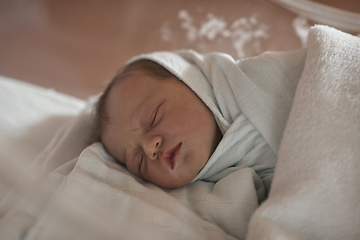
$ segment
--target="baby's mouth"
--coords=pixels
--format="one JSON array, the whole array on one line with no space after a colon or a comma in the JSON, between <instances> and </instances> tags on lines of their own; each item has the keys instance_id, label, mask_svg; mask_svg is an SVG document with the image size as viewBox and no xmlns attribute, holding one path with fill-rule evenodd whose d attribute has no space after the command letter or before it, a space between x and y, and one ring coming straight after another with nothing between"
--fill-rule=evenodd
<instances>
[{"instance_id":1,"label":"baby's mouth","mask_svg":"<svg viewBox=\"0 0 360 240\"><path fill-rule=\"evenodd\" d=\"M179 153L181 149L182 143L180 143L174 147L167 152L166 152L165 156L165 160L166 162L172 170L173 170L177 162L177 160L176 158Z\"/></svg>"}]
</instances>

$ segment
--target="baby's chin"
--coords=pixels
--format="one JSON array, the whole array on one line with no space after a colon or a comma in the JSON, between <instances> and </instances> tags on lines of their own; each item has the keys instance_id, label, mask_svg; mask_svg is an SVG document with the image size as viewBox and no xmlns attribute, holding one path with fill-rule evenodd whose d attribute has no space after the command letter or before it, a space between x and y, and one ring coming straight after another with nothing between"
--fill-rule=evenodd
<instances>
[{"instance_id":1,"label":"baby's chin","mask_svg":"<svg viewBox=\"0 0 360 240\"><path fill-rule=\"evenodd\" d=\"M173 189L182 187L189 183L188 181L187 183L183 184L160 184L162 185L157 184L158 186L162 188Z\"/></svg>"},{"instance_id":2,"label":"baby's chin","mask_svg":"<svg viewBox=\"0 0 360 240\"><path fill-rule=\"evenodd\" d=\"M191 182L192 179L188 180L189 179L177 179L175 180L164 181L160 181L152 182L155 184L160 187L164 188L171 189L182 187Z\"/></svg>"}]
</instances>

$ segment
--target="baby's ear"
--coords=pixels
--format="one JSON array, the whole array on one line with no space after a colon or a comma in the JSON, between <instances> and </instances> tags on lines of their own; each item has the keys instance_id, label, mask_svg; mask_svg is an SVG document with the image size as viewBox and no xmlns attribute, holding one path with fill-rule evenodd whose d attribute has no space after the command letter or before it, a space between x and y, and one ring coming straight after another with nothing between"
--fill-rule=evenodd
<instances>
[{"instance_id":1,"label":"baby's ear","mask_svg":"<svg viewBox=\"0 0 360 240\"><path fill-rule=\"evenodd\" d=\"M101 139L98 133L94 128L91 132L87 141L88 145L91 145L96 142L100 142L101 144Z\"/></svg>"}]
</instances>

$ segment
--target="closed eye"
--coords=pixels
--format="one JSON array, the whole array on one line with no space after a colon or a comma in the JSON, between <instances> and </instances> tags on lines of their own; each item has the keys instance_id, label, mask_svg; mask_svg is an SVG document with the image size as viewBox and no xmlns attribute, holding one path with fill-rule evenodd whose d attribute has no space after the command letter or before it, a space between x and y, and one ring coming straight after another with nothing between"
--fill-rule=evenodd
<instances>
[{"instance_id":1,"label":"closed eye","mask_svg":"<svg viewBox=\"0 0 360 240\"><path fill-rule=\"evenodd\" d=\"M157 125L157 121L156 120L158 115L158 111L161 105L160 103L155 109L152 115L152 120L150 126L151 127L153 127Z\"/></svg>"},{"instance_id":2,"label":"closed eye","mask_svg":"<svg viewBox=\"0 0 360 240\"><path fill-rule=\"evenodd\" d=\"M143 163L144 157L143 153L140 158L138 170L139 174L140 174L141 167Z\"/></svg>"},{"instance_id":3,"label":"closed eye","mask_svg":"<svg viewBox=\"0 0 360 240\"><path fill-rule=\"evenodd\" d=\"M158 108L157 108L155 113L154 113L152 121L150 126L153 127L154 127L157 114L158 110L157 112Z\"/></svg>"}]
</instances>

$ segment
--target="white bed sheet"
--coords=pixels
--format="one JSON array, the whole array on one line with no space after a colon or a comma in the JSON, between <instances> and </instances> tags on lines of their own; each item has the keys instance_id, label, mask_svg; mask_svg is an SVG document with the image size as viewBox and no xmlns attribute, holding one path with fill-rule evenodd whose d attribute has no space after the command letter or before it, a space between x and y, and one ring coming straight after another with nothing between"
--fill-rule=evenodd
<instances>
[{"instance_id":1,"label":"white bed sheet","mask_svg":"<svg viewBox=\"0 0 360 240\"><path fill-rule=\"evenodd\" d=\"M0 190L0 201L13 181L17 178L16 172L19 167L26 169L45 147L54 136L59 127L71 118L78 114L86 105L85 101L68 95L57 92L52 89L48 89L28 83L4 76L0 76L0 144L1 148L0 155L0 177L1 181Z\"/></svg>"}]
</instances>

